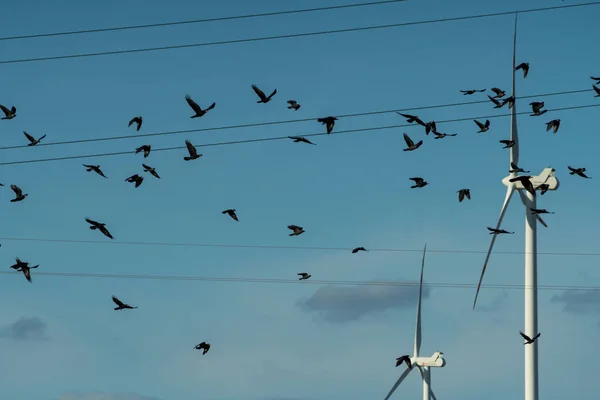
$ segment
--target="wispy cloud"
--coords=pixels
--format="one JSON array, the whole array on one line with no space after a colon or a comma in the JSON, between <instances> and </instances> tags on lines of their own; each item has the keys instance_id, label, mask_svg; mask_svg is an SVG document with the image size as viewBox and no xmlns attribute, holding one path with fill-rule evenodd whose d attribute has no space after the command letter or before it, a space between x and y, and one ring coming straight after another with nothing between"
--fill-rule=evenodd
<instances>
[{"instance_id":1,"label":"wispy cloud","mask_svg":"<svg viewBox=\"0 0 600 400\"><path fill-rule=\"evenodd\" d=\"M481 312L492 312L500 310L505 303L508 298L508 292L505 290L503 290L494 297L490 303L478 305L477 306L474 311Z\"/></svg>"},{"instance_id":2,"label":"wispy cloud","mask_svg":"<svg viewBox=\"0 0 600 400\"><path fill-rule=\"evenodd\" d=\"M551 302L555 303L559 303L563 305L563 311L579 314L600 312L600 291L583 291L579 292L573 291L564 291L563 293L555 295L551 298Z\"/></svg>"},{"instance_id":3,"label":"wispy cloud","mask_svg":"<svg viewBox=\"0 0 600 400\"><path fill-rule=\"evenodd\" d=\"M47 340L48 338L46 335L47 327L46 323L38 317L21 317L15 322L0 329L0 338L23 341L34 341Z\"/></svg>"},{"instance_id":4,"label":"wispy cloud","mask_svg":"<svg viewBox=\"0 0 600 400\"><path fill-rule=\"evenodd\" d=\"M311 313L316 313L325 320L334 323L340 323L358 320L367 315L378 313L391 309L416 306L418 292L418 286L390 286L364 285L366 286L348 287L325 286L318 289L307 299L298 302L298 306L306 312ZM423 298L427 298L430 292L429 288L423 287Z\"/></svg>"},{"instance_id":5,"label":"wispy cloud","mask_svg":"<svg viewBox=\"0 0 600 400\"><path fill-rule=\"evenodd\" d=\"M83 393L77 392L68 392L61 395L58 400L161 400L155 397L146 396L135 393L113 393L113 394L98 392Z\"/></svg>"}]
</instances>

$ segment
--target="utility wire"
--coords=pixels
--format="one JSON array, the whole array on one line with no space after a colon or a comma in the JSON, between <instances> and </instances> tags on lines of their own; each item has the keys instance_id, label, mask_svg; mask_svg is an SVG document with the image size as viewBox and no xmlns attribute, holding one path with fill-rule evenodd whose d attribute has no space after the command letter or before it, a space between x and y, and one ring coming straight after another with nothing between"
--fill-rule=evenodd
<instances>
[{"instance_id":1,"label":"utility wire","mask_svg":"<svg viewBox=\"0 0 600 400\"><path fill-rule=\"evenodd\" d=\"M600 5L600 1L593 2L540 8L493 13L454 17L429 20L390 24L322 31L260 37L189 44L122 50L54 56L31 58L8 60L1 60L0 64L10 64L69 59L135 53L149 52L188 48L205 47L232 44L304 37L320 36L333 34L376 30L407 26L429 24L444 22L466 20L499 16L510 15L517 13L529 13L560 9L589 6Z\"/></svg>"},{"instance_id":2,"label":"utility wire","mask_svg":"<svg viewBox=\"0 0 600 400\"><path fill-rule=\"evenodd\" d=\"M291 284L334 285L359 286L395 286L406 287L419 286L419 282L393 281L351 281L329 280L318 280L278 279L256 278L213 277L193 276L171 276L136 274L108 274L86 273L42 272L35 271L35 275L61 277L97 278L114 279L157 280L192 281L224 282L251 283ZM554 285L538 285L538 289L554 291L562 290L575 291L596 291L600 290L600 286L576 286ZM477 284L458 283L423 283L423 287L466 289L476 288ZM487 288L521 290L528 288L528 286L517 284L489 284L481 286ZM21 272L7 271L0 271L0 274L9 275L21 275Z\"/></svg>"},{"instance_id":3,"label":"utility wire","mask_svg":"<svg viewBox=\"0 0 600 400\"><path fill-rule=\"evenodd\" d=\"M135 154L133 150L127 151L81 155L47 158L1 162L0 166L22 164L59 161L90 158L106 157L122 155ZM342 134L382 130L405 127L414 126L414 124L400 124L398 125L392 125L357 129L337 131L330 135L326 133L315 133L302 135L305 137L322 136L326 135L333 136ZM224 142L218 142L194 145L196 147L208 147L263 142L278 140L290 140L288 136L280 136L278 137L248 139ZM490 119L510 116L511 113L503 114L482 116L435 121L439 123L459 122L477 119ZM548 109L548 112L571 110L599 107L600 104L589 104L591 105L572 106L552 109ZM184 146L152 149L152 152L179 150L187 148ZM524 112L518 112L517 115L530 114L531 110Z\"/></svg>"},{"instance_id":4,"label":"utility wire","mask_svg":"<svg viewBox=\"0 0 600 400\"><path fill-rule=\"evenodd\" d=\"M140 29L171 26L212 22L218 22L232 20L236 20L285 15L305 13L363 7L404 2L408 0L385 0L383 1L378 1L341 5L313 8L283 11L278 11L262 13L230 16L180 21L174 21L163 23L158 23L104 28L70 31L52 32L37 34L33 34L14 36L0 37L0 41L8 41L13 40L63 36L105 32L131 30Z\"/></svg>"},{"instance_id":5,"label":"utility wire","mask_svg":"<svg viewBox=\"0 0 600 400\"><path fill-rule=\"evenodd\" d=\"M100 138L80 139L64 141L38 143L36 147L64 145L131 139L137 139L143 137L150 137L172 135L187 133L212 131L229 130L245 128L266 126L288 124L312 121L316 121L318 117L312 117L298 119L262 122L194 129L187 130L167 131L143 134L134 134ZM385 114L390 113L443 108L489 103L489 100L479 100L475 101L470 101L413 107L398 109L394 109L370 111L349 114L337 115L338 118L349 118L354 117ZM523 99L539 97L548 97L589 92L593 92L593 89L579 89L567 91L538 94L523 96L518 96L518 99ZM8 146L0 147L0 151L32 147L24 143L24 145Z\"/></svg>"},{"instance_id":6,"label":"utility wire","mask_svg":"<svg viewBox=\"0 0 600 400\"><path fill-rule=\"evenodd\" d=\"M117 245L159 246L176 247L201 247L224 248L278 249L307 250L332 251L342 251L349 252L354 248L350 247L329 247L307 246L288 246L266 245L253 245L202 243L184 243L162 242L143 242L121 241L80 240L64 239L32 238L0 237L0 241L14 241L37 242L60 243L94 244ZM600 256L599 252L537 252L538 255L559 256ZM467 250L437 250L427 249L427 253L466 254L487 254L487 251ZM377 248L368 248L368 252L411 252L422 253L423 249ZM494 251L495 254L523 255L527 253L518 251Z\"/></svg>"}]
</instances>

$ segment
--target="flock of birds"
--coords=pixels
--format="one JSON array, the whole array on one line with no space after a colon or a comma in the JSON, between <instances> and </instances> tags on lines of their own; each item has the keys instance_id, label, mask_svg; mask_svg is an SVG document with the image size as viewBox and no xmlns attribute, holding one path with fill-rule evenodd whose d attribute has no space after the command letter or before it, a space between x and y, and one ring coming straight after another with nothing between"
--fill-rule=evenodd
<instances>
[{"instance_id":1,"label":"flock of birds","mask_svg":"<svg viewBox=\"0 0 600 400\"><path fill-rule=\"evenodd\" d=\"M415 123L424 127L426 135L433 134L435 139L456 136L456 133L451 134L439 132L435 121L425 122L417 116L397 112L411 124ZM503 108L506 104L510 110L515 102L514 96L506 97L505 91L494 86L491 90L494 96L486 95L496 108ZM535 187L531 181L532 176L524 175L510 179L511 182L520 181L525 189L534 195L539 188L542 196L549 188L545 183ZM201 118L217 106L215 102L204 109L187 94L185 100L194 113L190 118ZM10 268L23 273L27 281L32 282L30 269L37 269L39 265L32 266L16 257L16 262ZM91 230L97 230L110 239L115 239L104 223L86 217L85 219ZM251 85L259 99L257 103L269 103L278 92L275 88L268 97L257 85ZM188 154L182 158L189 161L198 159L202 156L189 140L184 140ZM338 117L328 116L316 120L325 126L327 134L332 134ZM415 151L423 145L423 139L416 143L404 132L403 136L407 146L403 151ZM10 202L21 202L29 196L17 185L11 183L10 187L16 195ZM4 114L3 120L12 120L18 115L15 105L10 108L0 104L0 109ZM546 113L544 102L531 102L532 116L540 116ZM115 311L138 308L121 301L120 299L113 295L111 300L116 304ZM546 123L546 131L559 132L561 119L554 119ZM26 132L23 132L29 146L37 146L47 135L36 138ZM94 172L102 177L107 178L99 165L83 164L87 172ZM124 180L138 187L143 183L145 177L135 174ZM580 167L576 168L569 166L570 174L590 179L585 173L587 169ZM143 124L143 116L136 116L129 121L128 128L135 124L136 131L140 130ZM291 224L286 227L292 231L288 236L298 236L305 232L303 227ZM151 153L151 144L146 144L136 148L135 153L142 153L146 159ZM414 184L410 188L423 188L429 184L421 177L411 177ZM490 120L484 122L473 120L479 129L477 133L487 132L490 128ZM465 188L458 190L458 201L462 202L465 198L471 200L470 189ZM156 178L161 179L156 169L142 162L143 170ZM529 71L529 63L521 63L514 69L523 71L523 77L527 78ZM203 350L203 355L208 352L211 345L205 341L193 347L197 350ZM301 136L288 136L296 143L316 144ZM288 109L298 111L302 106L295 100L287 100ZM596 82L592 86L596 93L596 97L600 97L600 77L590 77ZM410 356L404 355L396 359L398 367L404 362L410 367ZM239 222L235 209L228 209L221 212ZM488 227L490 234L514 234L505 230ZM484 93L486 89L460 90L465 95L472 95L476 93ZM527 345L533 343L541 334L531 338L520 332ZM511 162L510 172L528 172ZM500 140L506 149L514 146L516 142L509 140ZM299 280L308 280L312 275L306 272L299 272ZM544 209L531 209L533 214L551 213ZM352 249L353 254L368 250L362 247Z\"/></svg>"}]
</instances>

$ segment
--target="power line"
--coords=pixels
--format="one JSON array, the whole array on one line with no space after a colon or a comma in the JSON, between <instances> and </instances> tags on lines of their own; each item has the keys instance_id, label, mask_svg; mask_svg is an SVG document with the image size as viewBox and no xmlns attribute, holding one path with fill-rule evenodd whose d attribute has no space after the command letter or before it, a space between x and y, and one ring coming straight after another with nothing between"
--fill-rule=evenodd
<instances>
[{"instance_id":1,"label":"power line","mask_svg":"<svg viewBox=\"0 0 600 400\"><path fill-rule=\"evenodd\" d=\"M202 243L184 243L162 242L143 242L121 241L80 240L64 239L30 238L0 237L0 241L17 241L36 242L59 243L93 244L116 245L156 246L177 247L201 247L224 248L241 248L264 249L306 250L327 251L341 251L350 252L354 247L329 247L307 246L288 246L266 245L253 245ZM600 256L599 252L537 252L538 255L559 256ZM466 254L487 254L487 251L469 250L436 250L428 249L427 253ZM422 253L422 249L379 248L369 248L368 252L411 252ZM527 253L519 251L494 251L494 254L523 255Z\"/></svg>"},{"instance_id":2,"label":"power line","mask_svg":"<svg viewBox=\"0 0 600 400\"><path fill-rule=\"evenodd\" d=\"M20 35L16 36L0 37L0 41L4 41L48 37L52 37L93 33L130 30L191 24L197 24L211 22L218 22L232 20L236 20L295 14L335 10L350 8L355 8L404 2L408 0L386 0L370 2L313 8L295 10L281 11L220 17L190 20L174 21L163 23L158 23L115 27L81 30L71 31L51 32L38 34Z\"/></svg>"},{"instance_id":3,"label":"power line","mask_svg":"<svg viewBox=\"0 0 600 400\"><path fill-rule=\"evenodd\" d=\"M148 280L196 281L250 283L295 284L362 286L389 286L404 287L419 286L419 282L393 281L351 281L329 280L312 280L284 279L250 278L216 277L192 276L171 276L136 274L108 274L86 273L42 272L36 272L35 275L61 277L97 278L104 279L125 279ZM562 290L575 291L596 291L600 290L600 286L576 286L554 285L538 285L538 289L554 291ZM458 283L423 283L424 287L440 288L471 289L476 287L476 284ZM502 289L521 290L526 289L526 285L514 284L488 284L481 287L493 289ZM0 274L9 275L20 275L22 272L6 271L0 271Z\"/></svg>"},{"instance_id":4,"label":"power line","mask_svg":"<svg viewBox=\"0 0 600 400\"><path fill-rule=\"evenodd\" d=\"M136 154L132 151L127 151L81 155L47 158L2 162L1 161L0 166L9 165L24 164L44 162L61 161L79 159L104 157ZM338 131L329 135L326 133L315 133L302 135L305 137L340 135L342 134L382 130L413 126L413 124L401 124L397 125L393 125L365 128ZM278 140L290 140L288 136L280 136L278 137L248 139L224 142L216 142L212 143L195 145L195 147L207 147L231 145L271 141ZM511 113L503 114L482 116L445 120L435 121L439 123L459 122L477 119L490 119L510 116ZM593 104L589 105L573 106L552 109L548 109L548 112L571 110L599 107L600 104ZM185 145L173 147L152 149L152 152L180 150L185 149ZM518 112L516 115L529 114L530 110L525 112Z\"/></svg>"},{"instance_id":5,"label":"power line","mask_svg":"<svg viewBox=\"0 0 600 400\"><path fill-rule=\"evenodd\" d=\"M318 117L312 117L298 119L262 122L194 129L173 131L167 131L143 134L124 135L118 136L99 138L68 140L70 141L45 142L37 144L36 147L89 143L93 142L110 141L129 139L137 139L143 137L150 137L181 134L186 133L226 130L297 123L312 121L316 121ZM487 103L490 103L489 100L479 100L475 101L470 101L413 107L398 109L394 109L370 111L349 114L337 115L338 118L345 118L401 112L420 110L444 108ZM517 97L520 99L557 96L589 92L593 92L593 89L579 89L567 91L521 96ZM0 151L32 147L26 144L25 145L9 146L0 147Z\"/></svg>"},{"instance_id":6,"label":"power line","mask_svg":"<svg viewBox=\"0 0 600 400\"><path fill-rule=\"evenodd\" d=\"M135 53L149 52L188 48L205 47L232 44L304 37L320 36L333 34L376 30L407 26L429 24L454 21L474 19L508 15L519 13L529 13L568 8L599 5L600 1L593 2L540 8L474 15L429 20L390 24L322 31L270 36L229 40L189 44L122 50L88 53L32 58L5 60L0 61L0 64L10 64L69 59Z\"/></svg>"}]
</instances>

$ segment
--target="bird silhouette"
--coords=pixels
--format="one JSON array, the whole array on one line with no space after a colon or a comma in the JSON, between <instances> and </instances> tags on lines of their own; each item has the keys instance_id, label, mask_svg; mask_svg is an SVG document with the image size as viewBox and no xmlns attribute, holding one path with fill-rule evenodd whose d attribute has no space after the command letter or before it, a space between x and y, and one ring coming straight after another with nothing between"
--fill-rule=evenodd
<instances>
[{"instance_id":1,"label":"bird silhouette","mask_svg":"<svg viewBox=\"0 0 600 400\"><path fill-rule=\"evenodd\" d=\"M190 116L190 118L198 118L203 116L209 111L213 109L216 105L214 101L207 109L203 109L189 96L191 95L186 95L185 98L188 104L192 109L195 113L194 115Z\"/></svg>"},{"instance_id":2,"label":"bird silhouette","mask_svg":"<svg viewBox=\"0 0 600 400\"><path fill-rule=\"evenodd\" d=\"M431 131L436 132L437 130L436 122L434 121L430 121L425 124L425 128L426 134L427 136Z\"/></svg>"},{"instance_id":3,"label":"bird silhouette","mask_svg":"<svg viewBox=\"0 0 600 400\"><path fill-rule=\"evenodd\" d=\"M301 108L301 105L296 102L298 101L294 100L288 100L287 103L289 104L287 108L290 109L292 109L296 111Z\"/></svg>"},{"instance_id":4,"label":"bird silhouette","mask_svg":"<svg viewBox=\"0 0 600 400\"><path fill-rule=\"evenodd\" d=\"M147 165L143 163L142 162L142 166L144 170L144 172L148 172L149 173L155 177L159 179L160 179L160 177L156 171L156 169Z\"/></svg>"},{"instance_id":5,"label":"bird silhouette","mask_svg":"<svg viewBox=\"0 0 600 400\"><path fill-rule=\"evenodd\" d=\"M316 120L326 126L327 134L331 134L335 125L335 121L338 119L335 117L330 116L323 118L319 118Z\"/></svg>"},{"instance_id":6,"label":"bird silhouette","mask_svg":"<svg viewBox=\"0 0 600 400\"><path fill-rule=\"evenodd\" d=\"M412 151L418 149L423 143L423 141L421 140L415 144L409 136L405 133L404 132L403 136L406 143L408 147L402 150L405 151Z\"/></svg>"},{"instance_id":7,"label":"bird silhouette","mask_svg":"<svg viewBox=\"0 0 600 400\"><path fill-rule=\"evenodd\" d=\"M135 309L138 307L134 307L123 302L115 296L113 294L112 298L113 302L118 306L113 309L116 310L131 309Z\"/></svg>"},{"instance_id":8,"label":"bird silhouette","mask_svg":"<svg viewBox=\"0 0 600 400\"><path fill-rule=\"evenodd\" d=\"M541 209L531 208L531 213L535 215L540 214L554 214L554 212L551 212L545 209Z\"/></svg>"},{"instance_id":9,"label":"bird silhouette","mask_svg":"<svg viewBox=\"0 0 600 400\"><path fill-rule=\"evenodd\" d=\"M584 178L589 179L591 179L591 177L590 177L585 174L586 170L586 168L574 168L570 166L568 166L568 168L570 171L569 175L577 175Z\"/></svg>"},{"instance_id":10,"label":"bird silhouette","mask_svg":"<svg viewBox=\"0 0 600 400\"><path fill-rule=\"evenodd\" d=\"M99 230L102 234L111 239L115 239L112 235L108 230L105 223L101 223L90 219L89 218L85 218L86 221L92 226L88 227L92 230Z\"/></svg>"},{"instance_id":11,"label":"bird silhouette","mask_svg":"<svg viewBox=\"0 0 600 400\"><path fill-rule=\"evenodd\" d=\"M533 113L529 115L532 116L538 116L542 115L548 111L546 110L540 110L545 106L545 102L531 102L530 105L532 108Z\"/></svg>"},{"instance_id":12,"label":"bird silhouette","mask_svg":"<svg viewBox=\"0 0 600 400\"><path fill-rule=\"evenodd\" d=\"M598 86L594 85L592 85L594 90L596 93L597 94L593 97L600 97L600 88ZM600 85L600 83L597 84ZM3 119L5 119L4 117Z\"/></svg>"},{"instance_id":13,"label":"bird silhouette","mask_svg":"<svg viewBox=\"0 0 600 400\"><path fill-rule=\"evenodd\" d=\"M151 151L151 145L143 145L141 146L136 148L136 149L135 153L137 154L141 152L143 152L144 159L145 157L146 159L149 155Z\"/></svg>"},{"instance_id":14,"label":"bird silhouette","mask_svg":"<svg viewBox=\"0 0 600 400\"><path fill-rule=\"evenodd\" d=\"M425 126L427 125L418 117L418 116L396 112L398 114L406 118L406 122L409 123L413 123L415 122L420 125Z\"/></svg>"},{"instance_id":15,"label":"bird silhouette","mask_svg":"<svg viewBox=\"0 0 600 400\"><path fill-rule=\"evenodd\" d=\"M415 184L410 188L421 188L429 184L423 178L419 177L415 177L413 178L409 178L409 180L411 180L415 182Z\"/></svg>"},{"instance_id":16,"label":"bird silhouette","mask_svg":"<svg viewBox=\"0 0 600 400\"><path fill-rule=\"evenodd\" d=\"M201 343L195 346L194 349L199 350L203 350L202 355L204 355L209 351L211 346L209 343L205 342L201 342Z\"/></svg>"},{"instance_id":17,"label":"bird silhouette","mask_svg":"<svg viewBox=\"0 0 600 400\"><path fill-rule=\"evenodd\" d=\"M478 90L472 89L470 90L460 90L461 93L463 93L463 95L471 95L475 93L481 92L485 92L486 89Z\"/></svg>"},{"instance_id":18,"label":"bird silhouette","mask_svg":"<svg viewBox=\"0 0 600 400\"><path fill-rule=\"evenodd\" d=\"M475 120L474 121L479 128L480 130L476 133L482 133L488 131L490 126L490 121L488 120L484 121L486 122L484 123L479 122L481 121Z\"/></svg>"},{"instance_id":19,"label":"bird silhouette","mask_svg":"<svg viewBox=\"0 0 600 400\"><path fill-rule=\"evenodd\" d=\"M540 195L544 195L549 189L549 184L543 183L536 188L540 190Z\"/></svg>"},{"instance_id":20,"label":"bird silhouette","mask_svg":"<svg viewBox=\"0 0 600 400\"><path fill-rule=\"evenodd\" d=\"M297 143L301 142L313 145L317 145L304 137L300 136L289 136L287 137L293 140L293 141Z\"/></svg>"},{"instance_id":21,"label":"bird silhouette","mask_svg":"<svg viewBox=\"0 0 600 400\"><path fill-rule=\"evenodd\" d=\"M412 364L409 356L407 355L403 355L403 356L396 358L396 367L400 366L403 362L407 365L408 368L411 368Z\"/></svg>"},{"instance_id":22,"label":"bird silhouette","mask_svg":"<svg viewBox=\"0 0 600 400\"><path fill-rule=\"evenodd\" d=\"M358 253L360 251L368 252L367 251L364 247L357 247L353 249L352 252L354 254Z\"/></svg>"},{"instance_id":23,"label":"bird silhouette","mask_svg":"<svg viewBox=\"0 0 600 400\"><path fill-rule=\"evenodd\" d=\"M136 183L135 184L136 189L138 187L142 184L144 178L141 176L137 174L134 174L126 179L125 181L132 183Z\"/></svg>"},{"instance_id":24,"label":"bird silhouette","mask_svg":"<svg viewBox=\"0 0 600 400\"><path fill-rule=\"evenodd\" d=\"M302 227L295 225L288 225L287 228L293 231L294 232L288 235L290 236L297 236L305 232L305 231Z\"/></svg>"},{"instance_id":25,"label":"bird silhouette","mask_svg":"<svg viewBox=\"0 0 600 400\"><path fill-rule=\"evenodd\" d=\"M46 134L37 139L36 139L28 133L25 131L22 132L29 141L28 146L32 146L37 145L40 141L46 137Z\"/></svg>"},{"instance_id":26,"label":"bird silhouette","mask_svg":"<svg viewBox=\"0 0 600 400\"><path fill-rule=\"evenodd\" d=\"M23 274L28 282L32 283L31 273L31 269L37 268L40 266L38 265L33 266L29 267L28 265L22 265L20 268L20 270Z\"/></svg>"},{"instance_id":27,"label":"bird silhouette","mask_svg":"<svg viewBox=\"0 0 600 400\"><path fill-rule=\"evenodd\" d=\"M238 221L240 221L239 220L236 214L235 209L228 209L223 211L222 210L222 214L226 214L230 216L233 220Z\"/></svg>"},{"instance_id":28,"label":"bird silhouette","mask_svg":"<svg viewBox=\"0 0 600 400\"><path fill-rule=\"evenodd\" d=\"M23 192L21 188L16 185L12 184L11 184L10 188L14 191L15 194L15 198L10 200L10 202L19 202L25 199L28 195L29 194L23 194Z\"/></svg>"},{"instance_id":29,"label":"bird silhouette","mask_svg":"<svg viewBox=\"0 0 600 400\"><path fill-rule=\"evenodd\" d=\"M268 96L266 96L264 92L255 85L252 85L251 87L260 99L257 103L268 103L277 92L277 88Z\"/></svg>"},{"instance_id":30,"label":"bird silhouette","mask_svg":"<svg viewBox=\"0 0 600 400\"><path fill-rule=\"evenodd\" d=\"M590 77L591 79L596 81L596 85L600 85L600 77Z\"/></svg>"},{"instance_id":31,"label":"bird silhouette","mask_svg":"<svg viewBox=\"0 0 600 400\"><path fill-rule=\"evenodd\" d=\"M470 190L471 189L461 189L457 192L458 194L458 198L459 202L461 202L463 201L465 197L469 200L471 199Z\"/></svg>"},{"instance_id":32,"label":"bird silhouette","mask_svg":"<svg viewBox=\"0 0 600 400\"><path fill-rule=\"evenodd\" d=\"M505 96L505 91L496 87L492 88L491 91L495 93L495 98L501 98Z\"/></svg>"},{"instance_id":33,"label":"bird silhouette","mask_svg":"<svg viewBox=\"0 0 600 400\"><path fill-rule=\"evenodd\" d=\"M508 108L511 109L513 108L515 101L514 95L509 97L505 98L502 103L504 106L504 104L508 104Z\"/></svg>"},{"instance_id":34,"label":"bird silhouette","mask_svg":"<svg viewBox=\"0 0 600 400\"><path fill-rule=\"evenodd\" d=\"M524 175L526 176L520 176L509 179L509 182L521 182L521 183L526 190L534 196L536 195L535 189L533 183L531 182L532 176L528 176Z\"/></svg>"},{"instance_id":35,"label":"bird silhouette","mask_svg":"<svg viewBox=\"0 0 600 400\"><path fill-rule=\"evenodd\" d=\"M495 98L492 97L488 95L488 97L495 105L494 109L495 108L502 108L506 103L504 101L500 101Z\"/></svg>"},{"instance_id":36,"label":"bird silhouette","mask_svg":"<svg viewBox=\"0 0 600 400\"><path fill-rule=\"evenodd\" d=\"M487 227L487 228L490 232L490 234L514 234L514 232L509 232L503 229L495 229L491 227Z\"/></svg>"},{"instance_id":37,"label":"bird silhouette","mask_svg":"<svg viewBox=\"0 0 600 400\"><path fill-rule=\"evenodd\" d=\"M546 123L546 131L548 131L552 129L554 134L559 130L561 120L559 119L555 119Z\"/></svg>"},{"instance_id":38,"label":"bird silhouette","mask_svg":"<svg viewBox=\"0 0 600 400\"><path fill-rule=\"evenodd\" d=\"M189 155L182 158L186 161L193 160L194 160L199 158L203 156L202 154L198 154L196 149L189 140L186 140L185 142Z\"/></svg>"},{"instance_id":39,"label":"bird silhouette","mask_svg":"<svg viewBox=\"0 0 600 400\"><path fill-rule=\"evenodd\" d=\"M0 119L4 120L8 120L12 119L16 117L16 107L14 106L11 107L11 109L9 109L6 107L0 104L0 110L2 110L5 115L5 117L0 118Z\"/></svg>"},{"instance_id":40,"label":"bird silhouette","mask_svg":"<svg viewBox=\"0 0 600 400\"><path fill-rule=\"evenodd\" d=\"M128 126L129 127L135 123L136 125L136 131L139 131L142 125L143 120L142 116L136 116L129 121Z\"/></svg>"},{"instance_id":41,"label":"bird silhouette","mask_svg":"<svg viewBox=\"0 0 600 400\"><path fill-rule=\"evenodd\" d=\"M87 172L91 172L92 171L105 178L107 178L104 174L99 165L89 165L83 164L83 165L86 169Z\"/></svg>"},{"instance_id":42,"label":"bird silhouette","mask_svg":"<svg viewBox=\"0 0 600 400\"><path fill-rule=\"evenodd\" d=\"M532 338L531 338L525 334L521 331L520 330L520 335L522 336L525 341L525 345L534 343L536 340L536 339L540 337L541 333L539 333L535 336Z\"/></svg>"},{"instance_id":43,"label":"bird silhouette","mask_svg":"<svg viewBox=\"0 0 600 400\"><path fill-rule=\"evenodd\" d=\"M523 69L523 78L526 78L528 74L529 70L529 63L520 63L519 65L515 67L515 70Z\"/></svg>"},{"instance_id":44,"label":"bird silhouette","mask_svg":"<svg viewBox=\"0 0 600 400\"><path fill-rule=\"evenodd\" d=\"M500 140L499 143L506 145L502 148L509 148L514 146L515 145L515 141L511 140Z\"/></svg>"},{"instance_id":45,"label":"bird silhouette","mask_svg":"<svg viewBox=\"0 0 600 400\"><path fill-rule=\"evenodd\" d=\"M441 139L446 137L450 137L457 136L457 134L456 133L452 134L448 134L435 131L433 133L435 136L434 140L435 139Z\"/></svg>"},{"instance_id":46,"label":"bird silhouette","mask_svg":"<svg viewBox=\"0 0 600 400\"><path fill-rule=\"evenodd\" d=\"M305 280L309 279L312 275L309 274L305 272L302 272L297 274L299 276L300 276L299 280Z\"/></svg>"},{"instance_id":47,"label":"bird silhouette","mask_svg":"<svg viewBox=\"0 0 600 400\"><path fill-rule=\"evenodd\" d=\"M524 173L528 173L531 171L526 171L518 166L518 165L513 162L510 163L511 168L509 171L509 173L516 173L520 172Z\"/></svg>"}]
</instances>

